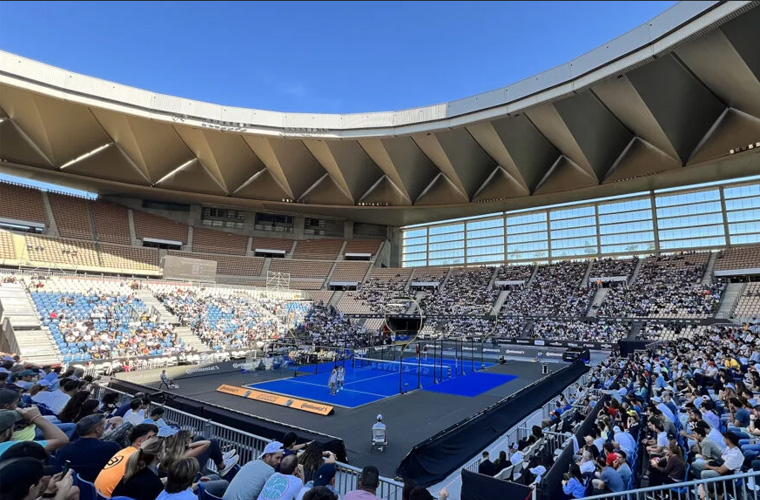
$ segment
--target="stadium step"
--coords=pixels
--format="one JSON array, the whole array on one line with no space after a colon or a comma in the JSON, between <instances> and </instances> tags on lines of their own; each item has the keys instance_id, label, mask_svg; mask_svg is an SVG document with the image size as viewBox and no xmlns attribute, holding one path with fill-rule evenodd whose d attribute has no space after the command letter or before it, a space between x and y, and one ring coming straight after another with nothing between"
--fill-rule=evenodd
<instances>
[{"instance_id":1,"label":"stadium step","mask_svg":"<svg viewBox=\"0 0 760 500\"><path fill-rule=\"evenodd\" d=\"M8 318L16 329L39 329L42 325L36 309L30 300L25 289L21 283L5 283L0 289L0 309L2 312L1 320Z\"/></svg>"},{"instance_id":2,"label":"stadium step","mask_svg":"<svg viewBox=\"0 0 760 500\"><path fill-rule=\"evenodd\" d=\"M150 308L151 307L155 308L159 313L161 321L165 321L173 325L179 325L180 323L179 319L168 311L160 301L147 289L140 289L135 291L135 296L141 300Z\"/></svg>"},{"instance_id":3,"label":"stadium step","mask_svg":"<svg viewBox=\"0 0 760 500\"><path fill-rule=\"evenodd\" d=\"M705 270L704 276L703 277L701 283L707 285L712 284L713 280L713 271L716 263L718 252L711 252L709 260Z\"/></svg>"},{"instance_id":4,"label":"stadium step","mask_svg":"<svg viewBox=\"0 0 760 500\"><path fill-rule=\"evenodd\" d=\"M268 258L265 258L264 262L260 276L266 277L267 276L271 266L272 258L270 257L266 257Z\"/></svg>"},{"instance_id":5,"label":"stadium step","mask_svg":"<svg viewBox=\"0 0 760 500\"><path fill-rule=\"evenodd\" d=\"M494 304L494 308L496 317L498 318L498 316L502 307L508 296L509 292L506 290L501 290Z\"/></svg>"},{"instance_id":6,"label":"stadium step","mask_svg":"<svg viewBox=\"0 0 760 500\"><path fill-rule=\"evenodd\" d=\"M587 268L585 273L581 281L578 286L581 288L586 288L588 285L588 281L592 267L593 267L593 260L589 260Z\"/></svg>"},{"instance_id":7,"label":"stadium step","mask_svg":"<svg viewBox=\"0 0 760 500\"><path fill-rule=\"evenodd\" d=\"M190 348L194 348L198 352L209 352L210 348L205 344L194 334L192 332L189 327L185 326L180 326L175 328L175 332L177 336L186 346Z\"/></svg>"},{"instance_id":8,"label":"stadium step","mask_svg":"<svg viewBox=\"0 0 760 500\"><path fill-rule=\"evenodd\" d=\"M644 260L643 258L639 258L639 259L634 270L629 279L628 283L629 285L635 282L636 278L637 279L642 267Z\"/></svg>"},{"instance_id":9,"label":"stadium step","mask_svg":"<svg viewBox=\"0 0 760 500\"><path fill-rule=\"evenodd\" d=\"M721 299L719 308L715 315L715 319L727 319L731 317L735 308L739 298L742 294L744 289L747 285L746 283L729 283L723 293Z\"/></svg>"},{"instance_id":10,"label":"stadium step","mask_svg":"<svg viewBox=\"0 0 760 500\"><path fill-rule=\"evenodd\" d=\"M528 281L524 286L526 288L532 286L532 282L533 282L536 275L539 267L538 265L534 265L532 274L531 275Z\"/></svg>"},{"instance_id":11,"label":"stadium step","mask_svg":"<svg viewBox=\"0 0 760 500\"><path fill-rule=\"evenodd\" d=\"M15 339L18 349L18 353L24 360L39 364L52 364L60 362L60 358L59 353L55 346L53 338L48 330L21 330L15 329Z\"/></svg>"},{"instance_id":12,"label":"stadium step","mask_svg":"<svg viewBox=\"0 0 760 500\"><path fill-rule=\"evenodd\" d=\"M338 303L343 296L345 292L343 291L336 291L329 300L328 305L336 307Z\"/></svg>"},{"instance_id":13,"label":"stadium step","mask_svg":"<svg viewBox=\"0 0 760 500\"><path fill-rule=\"evenodd\" d=\"M596 316L590 313L594 312L602 304L609 290L608 288L598 288L595 295L588 312L587 313L588 316Z\"/></svg>"}]
</instances>

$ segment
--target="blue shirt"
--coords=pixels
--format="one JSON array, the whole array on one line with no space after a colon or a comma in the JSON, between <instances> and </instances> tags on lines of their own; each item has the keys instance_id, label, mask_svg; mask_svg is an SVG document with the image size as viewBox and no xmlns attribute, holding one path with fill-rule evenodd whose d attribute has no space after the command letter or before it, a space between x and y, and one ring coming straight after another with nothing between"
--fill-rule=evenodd
<instances>
[{"instance_id":1,"label":"blue shirt","mask_svg":"<svg viewBox=\"0 0 760 500\"><path fill-rule=\"evenodd\" d=\"M603 469L601 473L601 479L605 482L606 486L610 491L615 492L623 491L625 488L619 473L613 468L608 466Z\"/></svg>"},{"instance_id":2,"label":"blue shirt","mask_svg":"<svg viewBox=\"0 0 760 500\"><path fill-rule=\"evenodd\" d=\"M748 427L750 423L750 416L748 411L744 408L738 408L735 415L735 420L739 422L739 427Z\"/></svg>"},{"instance_id":3,"label":"blue shirt","mask_svg":"<svg viewBox=\"0 0 760 500\"><path fill-rule=\"evenodd\" d=\"M571 477L571 478L566 485L563 485L563 492L573 498L581 498L585 497L586 488L576 477Z\"/></svg>"}]
</instances>

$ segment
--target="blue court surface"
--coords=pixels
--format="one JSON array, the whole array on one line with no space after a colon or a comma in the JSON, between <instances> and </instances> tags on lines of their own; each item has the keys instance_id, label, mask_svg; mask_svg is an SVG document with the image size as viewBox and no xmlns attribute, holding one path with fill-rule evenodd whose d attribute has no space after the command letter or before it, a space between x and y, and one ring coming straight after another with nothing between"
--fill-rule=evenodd
<instances>
[{"instance_id":1,"label":"blue court surface","mask_svg":"<svg viewBox=\"0 0 760 500\"><path fill-rule=\"evenodd\" d=\"M344 388L335 395L330 395L328 384L332 365L328 363L317 365L308 365L299 367L297 376L288 378L248 385L249 388L325 403L330 405L353 408L365 405L400 393L400 385L403 391L412 391L420 386L423 390L470 397L476 396L518 377L511 375L505 375L473 371L471 360L444 360L433 366L432 361L420 360L419 366L417 358L405 358L403 366L397 362L353 362L348 359L345 363L345 377ZM476 359L474 365L477 371L482 365ZM493 363L485 363L486 368Z\"/></svg>"}]
</instances>

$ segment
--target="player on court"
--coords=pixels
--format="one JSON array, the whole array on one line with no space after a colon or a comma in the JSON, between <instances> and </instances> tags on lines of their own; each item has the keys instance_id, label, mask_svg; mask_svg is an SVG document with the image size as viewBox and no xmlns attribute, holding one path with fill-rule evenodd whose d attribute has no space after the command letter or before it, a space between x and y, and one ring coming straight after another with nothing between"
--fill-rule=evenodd
<instances>
[{"instance_id":1,"label":"player on court","mask_svg":"<svg viewBox=\"0 0 760 500\"><path fill-rule=\"evenodd\" d=\"M345 370L343 366L339 364L337 371L336 382L337 380L337 392L340 392L341 389L343 389L345 377Z\"/></svg>"},{"instance_id":2,"label":"player on court","mask_svg":"<svg viewBox=\"0 0 760 500\"><path fill-rule=\"evenodd\" d=\"M338 368L334 367L331 373L329 378L328 383L330 390L330 395L335 395L336 393L337 375L337 369Z\"/></svg>"}]
</instances>

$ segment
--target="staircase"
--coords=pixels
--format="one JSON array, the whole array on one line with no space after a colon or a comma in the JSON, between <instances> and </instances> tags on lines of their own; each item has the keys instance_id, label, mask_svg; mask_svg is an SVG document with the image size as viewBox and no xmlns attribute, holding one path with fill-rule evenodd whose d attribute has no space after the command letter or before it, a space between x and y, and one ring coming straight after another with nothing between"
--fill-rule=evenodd
<instances>
[{"instance_id":1,"label":"staircase","mask_svg":"<svg viewBox=\"0 0 760 500\"><path fill-rule=\"evenodd\" d=\"M606 296L609 291L609 288L598 288L587 313L588 316L595 316L591 313L594 311L602 304Z\"/></svg>"},{"instance_id":2,"label":"staircase","mask_svg":"<svg viewBox=\"0 0 760 500\"><path fill-rule=\"evenodd\" d=\"M639 258L636 266L628 281L629 285L635 282L635 281L640 273L644 260L644 258Z\"/></svg>"},{"instance_id":3,"label":"staircase","mask_svg":"<svg viewBox=\"0 0 760 500\"><path fill-rule=\"evenodd\" d=\"M419 315L417 308L414 303L411 303L405 314L412 315ZM427 293L423 291L419 291L415 294L414 298L421 307L421 302Z\"/></svg>"},{"instance_id":4,"label":"staircase","mask_svg":"<svg viewBox=\"0 0 760 500\"><path fill-rule=\"evenodd\" d=\"M713 283L713 273L717 258L719 252L712 252L709 259L705 272L701 282L702 284L709 285Z\"/></svg>"},{"instance_id":5,"label":"staircase","mask_svg":"<svg viewBox=\"0 0 760 500\"><path fill-rule=\"evenodd\" d=\"M510 293L506 290L501 290L494 304L494 308L497 318L499 314L501 309L509 294Z\"/></svg>"},{"instance_id":6,"label":"staircase","mask_svg":"<svg viewBox=\"0 0 760 500\"><path fill-rule=\"evenodd\" d=\"M42 328L38 312L30 299L24 286L19 283L7 283L0 287L0 308L2 312L1 322L4 340L0 344L7 343L9 350L16 352L23 360L42 365L60 363L59 352L52 336L48 330Z\"/></svg>"},{"instance_id":7,"label":"staircase","mask_svg":"<svg viewBox=\"0 0 760 500\"><path fill-rule=\"evenodd\" d=\"M586 271L579 286L581 288L587 288L588 284L588 280L590 275L591 270L593 266L593 260L589 260L587 268Z\"/></svg>"},{"instance_id":8,"label":"staircase","mask_svg":"<svg viewBox=\"0 0 760 500\"><path fill-rule=\"evenodd\" d=\"M180 322L178 318L167 310L161 301L156 298L148 289L140 289L135 291L135 296L143 302L149 308L154 307L158 312L162 321L165 321L173 325L180 325Z\"/></svg>"},{"instance_id":9,"label":"staircase","mask_svg":"<svg viewBox=\"0 0 760 500\"><path fill-rule=\"evenodd\" d=\"M525 284L524 287L527 288L531 286L534 280L538 270L539 266L539 265L535 264L534 267L533 271L529 279Z\"/></svg>"},{"instance_id":10,"label":"staircase","mask_svg":"<svg viewBox=\"0 0 760 500\"><path fill-rule=\"evenodd\" d=\"M328 303L328 305L332 306L337 308L337 305L345 293L344 291L337 291L335 292L334 292Z\"/></svg>"},{"instance_id":11,"label":"staircase","mask_svg":"<svg viewBox=\"0 0 760 500\"><path fill-rule=\"evenodd\" d=\"M644 324L640 321L634 321L631 326L631 330L627 338L627 339L632 340L636 339L637 335L641 332L643 325Z\"/></svg>"},{"instance_id":12,"label":"staircase","mask_svg":"<svg viewBox=\"0 0 760 500\"><path fill-rule=\"evenodd\" d=\"M266 257L268 258L265 258L264 262L260 276L265 277L267 276L271 266L272 258L270 257Z\"/></svg>"},{"instance_id":13,"label":"staircase","mask_svg":"<svg viewBox=\"0 0 760 500\"><path fill-rule=\"evenodd\" d=\"M193 348L198 352L209 352L211 349L200 340L196 335L192 333L189 327L185 326L175 327L174 331L178 339L182 341L186 347Z\"/></svg>"},{"instance_id":14,"label":"staircase","mask_svg":"<svg viewBox=\"0 0 760 500\"><path fill-rule=\"evenodd\" d=\"M726 319L730 318L737 303L747 285L746 283L729 283L723 292L719 308L715 315L715 318L720 319Z\"/></svg>"}]
</instances>

